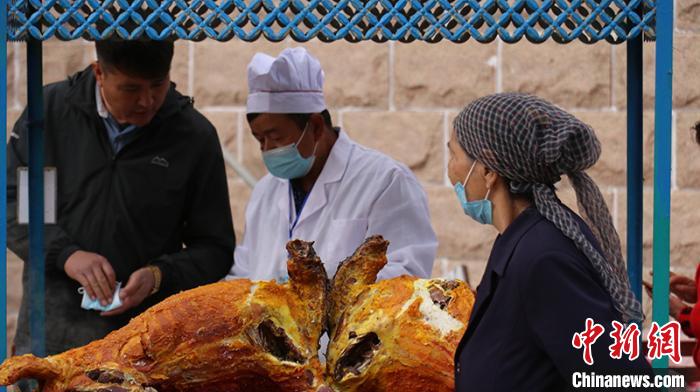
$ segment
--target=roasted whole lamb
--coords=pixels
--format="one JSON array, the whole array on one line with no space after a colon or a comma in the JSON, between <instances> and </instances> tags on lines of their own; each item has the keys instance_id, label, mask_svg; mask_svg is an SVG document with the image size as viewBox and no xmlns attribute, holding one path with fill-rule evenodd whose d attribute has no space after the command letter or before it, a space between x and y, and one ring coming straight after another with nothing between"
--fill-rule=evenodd
<instances>
[{"instance_id":1,"label":"roasted whole lamb","mask_svg":"<svg viewBox=\"0 0 700 392\"><path fill-rule=\"evenodd\" d=\"M237 280L212 284L174 295L135 318L127 326L83 347L45 358L27 355L10 358L0 366L0 385L9 385L23 378L36 378L44 392L71 391L117 392L222 391L299 391L392 391L396 387L408 391L450 391L454 389L453 370L454 351L465 329L474 300L473 294L464 282L417 278L404 276L375 283L377 274L386 263L387 242L378 235L367 239L339 268L331 284L320 259L316 256L311 243L295 240L287 244L289 282ZM319 361L319 339L327 330L330 337L325 368Z\"/></svg>"}]
</instances>

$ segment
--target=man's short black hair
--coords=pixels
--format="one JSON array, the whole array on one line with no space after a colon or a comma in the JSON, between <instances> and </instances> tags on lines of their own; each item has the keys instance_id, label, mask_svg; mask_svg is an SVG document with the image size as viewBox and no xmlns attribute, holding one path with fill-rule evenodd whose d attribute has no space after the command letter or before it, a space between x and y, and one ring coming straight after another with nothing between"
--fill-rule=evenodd
<instances>
[{"instance_id":1,"label":"man's short black hair","mask_svg":"<svg viewBox=\"0 0 700 392\"><path fill-rule=\"evenodd\" d=\"M109 39L96 41L96 50L98 60L107 73L111 67L127 75L149 79L163 78L169 73L172 61L174 50L174 46L173 41L169 40L158 41L146 39L132 40L126 40L119 38L109 38Z\"/></svg>"},{"instance_id":2,"label":"man's short black hair","mask_svg":"<svg viewBox=\"0 0 700 392\"><path fill-rule=\"evenodd\" d=\"M285 114L290 117L300 129L304 128L309 120L312 114L310 113L297 113L293 114ZM329 110L325 110L320 113L323 118L325 123L328 128L333 128L332 119ZM256 119L261 113L247 113L247 121L250 123Z\"/></svg>"}]
</instances>

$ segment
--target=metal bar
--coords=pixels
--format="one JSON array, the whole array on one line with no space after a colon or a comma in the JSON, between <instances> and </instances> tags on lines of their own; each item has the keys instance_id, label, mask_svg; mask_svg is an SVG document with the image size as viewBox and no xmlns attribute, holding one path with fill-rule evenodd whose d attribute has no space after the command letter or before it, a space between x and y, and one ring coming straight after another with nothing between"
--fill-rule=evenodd
<instances>
[{"instance_id":1,"label":"metal bar","mask_svg":"<svg viewBox=\"0 0 700 392\"><path fill-rule=\"evenodd\" d=\"M653 320L662 326L669 321L670 237L671 178L672 108L673 33L674 28L673 11L673 1L658 1L656 19L656 65L655 88L656 93L655 108L654 177L654 213L653 236L653 281L654 285L653 298ZM654 368L668 368L668 357L654 360L652 364Z\"/></svg>"},{"instance_id":2,"label":"metal bar","mask_svg":"<svg viewBox=\"0 0 700 392\"><path fill-rule=\"evenodd\" d=\"M239 163L235 156L224 147L222 147L222 151L224 160L226 164L233 168L235 172L239 175L250 188L253 188L257 182L254 176L247 170L243 164Z\"/></svg>"},{"instance_id":3,"label":"metal bar","mask_svg":"<svg viewBox=\"0 0 700 392\"><path fill-rule=\"evenodd\" d=\"M2 64L0 68L0 126L3 130L3 137L6 141L7 129L7 56L7 4L5 0L0 0L0 57ZM5 359L8 352L7 341L7 257L7 250L0 252L0 286L3 287L0 291L0 312L3 316L2 323L0 323L0 363ZM6 249L6 168L7 164L6 159L6 148L0 148L0 248ZM0 386L0 392L4 392L7 388Z\"/></svg>"},{"instance_id":4,"label":"metal bar","mask_svg":"<svg viewBox=\"0 0 700 392\"><path fill-rule=\"evenodd\" d=\"M29 181L29 248L30 321L31 349L33 354L40 356L45 356L45 291L45 268L43 244L44 208L43 170L44 166L43 143L43 99L42 76L42 42L31 38L27 42L27 77L28 103Z\"/></svg>"},{"instance_id":5,"label":"metal bar","mask_svg":"<svg viewBox=\"0 0 700 392\"><path fill-rule=\"evenodd\" d=\"M632 290L641 302L642 299L643 249L643 44L643 40L641 35L627 42L627 196L627 260L629 277Z\"/></svg>"}]
</instances>

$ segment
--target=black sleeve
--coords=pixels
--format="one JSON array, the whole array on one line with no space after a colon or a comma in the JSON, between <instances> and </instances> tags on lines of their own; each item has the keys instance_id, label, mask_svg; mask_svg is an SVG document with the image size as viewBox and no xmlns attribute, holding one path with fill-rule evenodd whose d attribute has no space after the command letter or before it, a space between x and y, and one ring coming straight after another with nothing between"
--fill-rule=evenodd
<instances>
[{"instance_id":1,"label":"black sleeve","mask_svg":"<svg viewBox=\"0 0 700 392\"><path fill-rule=\"evenodd\" d=\"M160 268L162 272L161 292L167 295L217 281L225 276L233 264L233 252L235 245L235 238L230 207L227 181L223 157L216 131L212 128L208 135L205 148L201 149L197 158L197 167L189 186L189 203L186 207L184 240L186 248L179 252L160 257L152 263Z\"/></svg>"},{"instance_id":2,"label":"black sleeve","mask_svg":"<svg viewBox=\"0 0 700 392\"><path fill-rule=\"evenodd\" d=\"M18 194L17 173L18 167L28 166L28 143L27 112L26 107L22 114L15 124L9 141L7 145L7 242L8 248L26 262L29 257L29 238L28 225L18 223L17 210L18 203L17 198ZM54 268L62 271L65 263L69 256L80 248L58 224L45 224L44 229L44 252L47 271ZM45 146L47 141L45 137ZM60 214L58 218L60 223Z\"/></svg>"},{"instance_id":3,"label":"black sleeve","mask_svg":"<svg viewBox=\"0 0 700 392\"><path fill-rule=\"evenodd\" d=\"M529 326L533 332L535 340L553 361L560 373L570 383L573 372L583 371L601 374L627 373L640 374L651 374L651 368L644 358L644 349L640 342L640 356L631 362L625 354L621 359L611 359L609 347L614 341L609 333L613 330L612 321L619 319L618 314L613 308L610 296L596 280L591 269L585 267L580 260L561 252L552 252L537 256L524 277L521 292L525 305L525 311ZM603 326L604 332L592 346L593 365L586 364L583 359L583 350L574 348L571 342L575 333L584 331L587 318L591 318L594 322Z\"/></svg>"}]
</instances>

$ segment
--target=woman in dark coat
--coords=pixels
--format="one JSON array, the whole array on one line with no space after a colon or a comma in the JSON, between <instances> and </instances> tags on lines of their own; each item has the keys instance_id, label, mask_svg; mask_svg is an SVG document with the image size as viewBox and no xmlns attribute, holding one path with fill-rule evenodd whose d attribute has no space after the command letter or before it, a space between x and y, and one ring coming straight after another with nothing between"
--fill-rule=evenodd
<instances>
[{"instance_id":1,"label":"woman in dark coat","mask_svg":"<svg viewBox=\"0 0 700 392\"><path fill-rule=\"evenodd\" d=\"M613 320L625 323L642 319L641 306L631 291L618 237L600 190L584 171L596 162L600 154L600 144L591 128L563 110L537 97L510 93L484 97L469 104L454 121L454 130L448 145L450 152L448 174L465 213L481 223L492 225L499 231L480 285L466 332L455 354L456 391L563 391L574 383L574 372L652 374L640 344L640 355L634 360L623 354L621 359L612 359L608 348L613 342L610 334ZM591 348L593 365L585 364L582 349L572 347L573 334L585 331L587 317L606 328ZM565 173L576 191L580 211L586 218L586 222L560 202L553 187Z\"/></svg>"}]
</instances>

